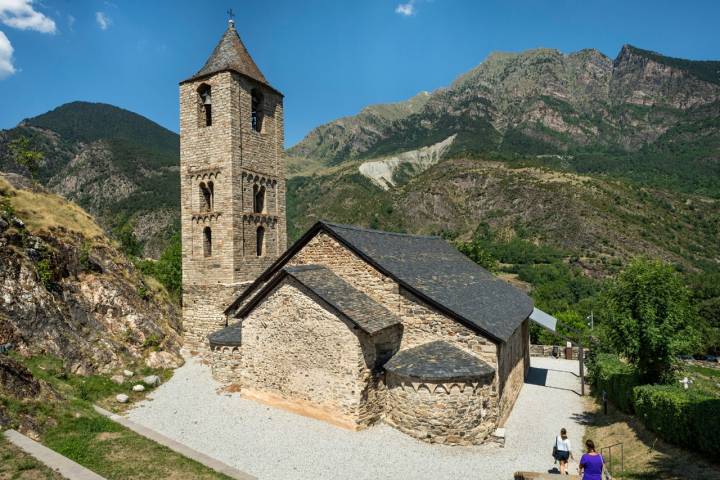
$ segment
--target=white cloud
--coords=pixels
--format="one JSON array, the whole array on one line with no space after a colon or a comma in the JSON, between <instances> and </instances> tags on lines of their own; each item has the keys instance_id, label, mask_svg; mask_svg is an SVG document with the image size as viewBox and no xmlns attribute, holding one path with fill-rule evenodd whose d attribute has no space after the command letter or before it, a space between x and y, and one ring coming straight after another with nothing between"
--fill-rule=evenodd
<instances>
[{"instance_id":1,"label":"white cloud","mask_svg":"<svg viewBox=\"0 0 720 480\"><path fill-rule=\"evenodd\" d=\"M11 27L23 30L33 30L45 33L56 33L56 24L52 19L37 11L33 7L33 0L0 0L0 22Z\"/></svg>"},{"instance_id":2,"label":"white cloud","mask_svg":"<svg viewBox=\"0 0 720 480\"><path fill-rule=\"evenodd\" d=\"M15 68L12 62L13 47L5 34L0 30L0 80L15 73Z\"/></svg>"},{"instance_id":3,"label":"white cloud","mask_svg":"<svg viewBox=\"0 0 720 480\"><path fill-rule=\"evenodd\" d=\"M75 25L76 19L73 15L68 14L67 17L68 28L69 27L71 31Z\"/></svg>"},{"instance_id":4,"label":"white cloud","mask_svg":"<svg viewBox=\"0 0 720 480\"><path fill-rule=\"evenodd\" d=\"M414 1L411 0L410 2L402 4L398 4L394 12L404 16L411 16L415 14Z\"/></svg>"},{"instance_id":5,"label":"white cloud","mask_svg":"<svg viewBox=\"0 0 720 480\"><path fill-rule=\"evenodd\" d=\"M107 30L112 23L112 22L111 18L107 16L104 12L96 12L96 21L99 26L102 30Z\"/></svg>"}]
</instances>

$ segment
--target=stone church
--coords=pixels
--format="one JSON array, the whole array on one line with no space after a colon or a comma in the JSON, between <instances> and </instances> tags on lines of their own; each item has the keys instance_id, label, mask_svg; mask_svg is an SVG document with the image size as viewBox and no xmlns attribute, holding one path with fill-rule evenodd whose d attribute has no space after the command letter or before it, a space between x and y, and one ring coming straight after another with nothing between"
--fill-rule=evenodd
<instances>
[{"instance_id":1,"label":"stone church","mask_svg":"<svg viewBox=\"0 0 720 480\"><path fill-rule=\"evenodd\" d=\"M286 249L283 95L269 84L243 45L232 22L202 69L180 84L183 289L183 321L186 347L209 356L214 377L236 387L244 396L351 429L360 429L382 421L420 440L455 445L481 444L507 419L529 368L529 318L533 302L523 293L476 265L441 238L393 233L319 221L292 246Z\"/></svg>"}]
</instances>

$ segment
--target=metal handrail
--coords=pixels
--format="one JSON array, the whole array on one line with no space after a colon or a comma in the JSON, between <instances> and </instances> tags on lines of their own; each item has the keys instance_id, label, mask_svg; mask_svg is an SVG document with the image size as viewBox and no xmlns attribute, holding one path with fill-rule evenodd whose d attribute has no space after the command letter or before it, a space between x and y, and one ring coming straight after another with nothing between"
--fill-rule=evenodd
<instances>
[{"instance_id":1,"label":"metal handrail","mask_svg":"<svg viewBox=\"0 0 720 480\"><path fill-rule=\"evenodd\" d=\"M617 476L621 477L624 473L624 448L623 443L619 442L620 443L613 444L609 446L603 447L600 449L600 453L605 460L605 464L608 471L611 476ZM616 473L613 469L612 452L614 447L619 447L620 451L620 470ZM607 450L608 454L607 457L602 453Z\"/></svg>"}]
</instances>

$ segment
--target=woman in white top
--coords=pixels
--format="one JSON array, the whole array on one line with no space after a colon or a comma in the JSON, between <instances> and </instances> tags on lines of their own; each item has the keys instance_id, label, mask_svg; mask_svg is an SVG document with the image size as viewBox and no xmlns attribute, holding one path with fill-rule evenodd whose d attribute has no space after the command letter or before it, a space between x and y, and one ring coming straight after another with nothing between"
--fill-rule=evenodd
<instances>
[{"instance_id":1,"label":"woman in white top","mask_svg":"<svg viewBox=\"0 0 720 480\"><path fill-rule=\"evenodd\" d=\"M560 463L560 474L570 474L567 470L568 459L573 457L571 451L571 443L565 428L561 428L560 435L556 437L554 448L555 458Z\"/></svg>"}]
</instances>

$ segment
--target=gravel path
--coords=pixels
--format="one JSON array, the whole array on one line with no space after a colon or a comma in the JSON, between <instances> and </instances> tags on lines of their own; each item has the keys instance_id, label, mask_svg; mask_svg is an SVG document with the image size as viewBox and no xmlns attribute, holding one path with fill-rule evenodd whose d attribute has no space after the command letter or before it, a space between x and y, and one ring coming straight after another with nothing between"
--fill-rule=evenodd
<instances>
[{"instance_id":1,"label":"gravel path","mask_svg":"<svg viewBox=\"0 0 720 480\"><path fill-rule=\"evenodd\" d=\"M491 479L510 479L515 470L546 471L554 466L551 453L555 436L562 426L567 428L577 458L584 428L573 419L584 410L578 392L577 362L533 357L531 371L506 425L506 446L451 447L425 444L381 424L359 432L346 431L316 420L297 415L241 398L239 394L215 393L220 385L211 378L209 367L192 358L176 371L172 379L160 387L128 414L129 419L159 432L261 479L372 479L385 478L442 479L472 473L474 478ZM576 464L570 464L574 473Z\"/></svg>"}]
</instances>

